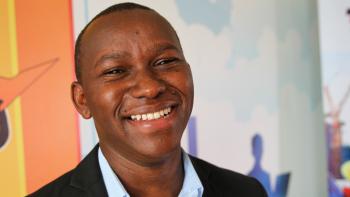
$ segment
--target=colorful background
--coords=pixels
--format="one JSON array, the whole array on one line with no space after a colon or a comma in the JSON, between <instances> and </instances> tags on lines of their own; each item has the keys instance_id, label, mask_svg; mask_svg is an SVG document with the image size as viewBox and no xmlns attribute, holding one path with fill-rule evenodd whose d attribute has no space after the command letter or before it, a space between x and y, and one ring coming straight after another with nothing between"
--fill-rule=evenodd
<instances>
[{"instance_id":1,"label":"colorful background","mask_svg":"<svg viewBox=\"0 0 350 197\"><path fill-rule=\"evenodd\" d=\"M46 1L42 0L34 1L8 1L0 0L0 7L1 16L0 21L0 76L0 98L2 102L0 107L2 119L1 124L1 133L8 132L7 138L2 144L0 151L0 195L5 197L22 196L35 190L44 183L48 182L66 170L75 166L80 159L79 135L77 117L70 100L70 82L74 80L73 69L73 39L71 1Z\"/></svg>"},{"instance_id":2,"label":"colorful background","mask_svg":"<svg viewBox=\"0 0 350 197\"><path fill-rule=\"evenodd\" d=\"M329 192L330 196L338 197L341 196L350 196L350 129L349 125L350 121L350 48L350 2L345 0L340 0L335 3L325 0L319 0L320 39L322 67L322 78L324 109L324 122L327 139L328 165L328 172Z\"/></svg>"},{"instance_id":3,"label":"colorful background","mask_svg":"<svg viewBox=\"0 0 350 197\"><path fill-rule=\"evenodd\" d=\"M331 112L322 96L326 85L334 102L338 104L350 82L343 81L349 79L349 40L350 18L345 12L350 6L349 1L311 0L286 0L282 1L268 0L169 0L135 1L156 9L170 21L178 32L186 57L192 68L195 84L195 106L182 142L183 147L189 152L213 163L258 178L271 196L320 197L328 195L327 163L331 150L324 131L325 113ZM92 120L84 120L76 112L70 100L70 84L74 80L73 57L74 41L83 26L100 11L120 0L56 0L50 1L38 0L26 1L0 0L0 192L0 196L23 196L34 191L73 167L85 156L98 141ZM344 125L336 138L342 144L332 151L339 153L339 147L347 146L350 141ZM348 171L346 165L341 180L334 183L345 188ZM338 122L346 121L350 113L344 109L350 105L345 105ZM334 157L340 167L342 156ZM326 42L335 38L339 43ZM335 28L341 28L341 33ZM338 50L338 44L343 50ZM335 116L330 116L333 122Z\"/></svg>"}]
</instances>

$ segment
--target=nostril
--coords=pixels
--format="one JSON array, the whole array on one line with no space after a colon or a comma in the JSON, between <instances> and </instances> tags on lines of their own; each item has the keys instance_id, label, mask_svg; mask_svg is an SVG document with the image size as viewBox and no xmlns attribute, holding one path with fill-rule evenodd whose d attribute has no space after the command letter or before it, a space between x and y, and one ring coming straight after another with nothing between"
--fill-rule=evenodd
<instances>
[{"instance_id":1,"label":"nostril","mask_svg":"<svg viewBox=\"0 0 350 197\"><path fill-rule=\"evenodd\" d=\"M133 89L132 88L132 93L134 97L141 98L145 97L146 98L154 98L158 96L163 93L166 89L166 86L164 82L163 81L156 78L146 77L148 78L142 78L142 79L137 81Z\"/></svg>"}]
</instances>

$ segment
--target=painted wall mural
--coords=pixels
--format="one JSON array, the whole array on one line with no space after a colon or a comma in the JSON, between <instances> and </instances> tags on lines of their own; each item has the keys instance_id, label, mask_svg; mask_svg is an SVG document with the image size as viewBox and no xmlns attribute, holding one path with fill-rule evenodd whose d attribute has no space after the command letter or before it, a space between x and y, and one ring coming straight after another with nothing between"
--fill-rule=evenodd
<instances>
[{"instance_id":1,"label":"painted wall mural","mask_svg":"<svg viewBox=\"0 0 350 197\"><path fill-rule=\"evenodd\" d=\"M350 39L350 1L341 0L336 2L327 0L319 0L320 26L320 36L322 66L324 109L324 121L327 144L328 174L328 184L329 196L336 197L345 197L350 196L350 118Z\"/></svg>"},{"instance_id":2,"label":"painted wall mural","mask_svg":"<svg viewBox=\"0 0 350 197\"><path fill-rule=\"evenodd\" d=\"M42 0L26 1L5 0L0 2L0 97L2 101L0 107L0 164L0 196L24 196L76 165L80 159L78 142L77 117L69 98L69 90L70 84L74 77L72 64L73 38L70 1L46 1Z\"/></svg>"},{"instance_id":3,"label":"painted wall mural","mask_svg":"<svg viewBox=\"0 0 350 197\"><path fill-rule=\"evenodd\" d=\"M0 87L6 87L7 91L2 92L0 102L0 119L1 123L0 128L0 150L4 145L8 141L12 131L10 129L6 112L6 108L17 98L27 90L38 80L58 61L58 57L54 59L43 62L19 72L16 76L9 78L4 78L0 77Z\"/></svg>"},{"instance_id":4,"label":"painted wall mural","mask_svg":"<svg viewBox=\"0 0 350 197\"><path fill-rule=\"evenodd\" d=\"M259 134L255 134L252 139L252 153L254 157L254 165L250 172L249 171L248 175L254 177L261 182L270 197L280 197L287 196L288 186L289 181L290 177L290 173L286 173L280 174L278 175L276 180L275 187L272 186L271 182L270 173L263 169L261 162L262 160L264 150L263 147L263 139L261 135Z\"/></svg>"}]
</instances>

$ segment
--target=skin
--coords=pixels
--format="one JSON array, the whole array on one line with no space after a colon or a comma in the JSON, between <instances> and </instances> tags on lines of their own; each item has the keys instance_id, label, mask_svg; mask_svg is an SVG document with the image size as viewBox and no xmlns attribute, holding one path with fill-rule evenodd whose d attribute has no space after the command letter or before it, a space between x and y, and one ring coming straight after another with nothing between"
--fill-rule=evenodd
<instances>
[{"instance_id":1,"label":"skin","mask_svg":"<svg viewBox=\"0 0 350 197\"><path fill-rule=\"evenodd\" d=\"M85 119L93 117L100 141L100 147L107 160L131 196L177 196L181 189L184 175L182 164L180 141L190 115L193 103L193 84L190 66L186 61L179 41L174 30L164 18L152 11L137 9L108 14L97 19L87 29L82 39L81 52L81 82L73 82L72 87L72 98L76 108ZM130 115L143 114L159 111L170 106L172 110L168 117L156 120L134 121L130 119Z\"/></svg>"}]
</instances>

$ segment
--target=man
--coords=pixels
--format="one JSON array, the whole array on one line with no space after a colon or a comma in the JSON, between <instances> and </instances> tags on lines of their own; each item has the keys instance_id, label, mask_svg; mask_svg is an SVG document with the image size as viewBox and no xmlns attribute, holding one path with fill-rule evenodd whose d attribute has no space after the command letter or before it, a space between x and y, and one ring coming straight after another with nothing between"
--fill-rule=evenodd
<instances>
[{"instance_id":1,"label":"man","mask_svg":"<svg viewBox=\"0 0 350 197\"><path fill-rule=\"evenodd\" d=\"M193 102L193 85L190 67L184 57L178 36L168 21L152 9L134 3L124 3L115 5L103 11L94 18L79 35L76 45L75 57L77 81L72 84L72 98L76 108L84 118L94 118L96 128L100 140L99 144L76 168L39 190L30 196L144 196L250 196L267 196L260 183L254 179L240 174L216 167L206 162L188 155L181 148L180 143L181 137L191 113Z\"/></svg>"}]
</instances>

